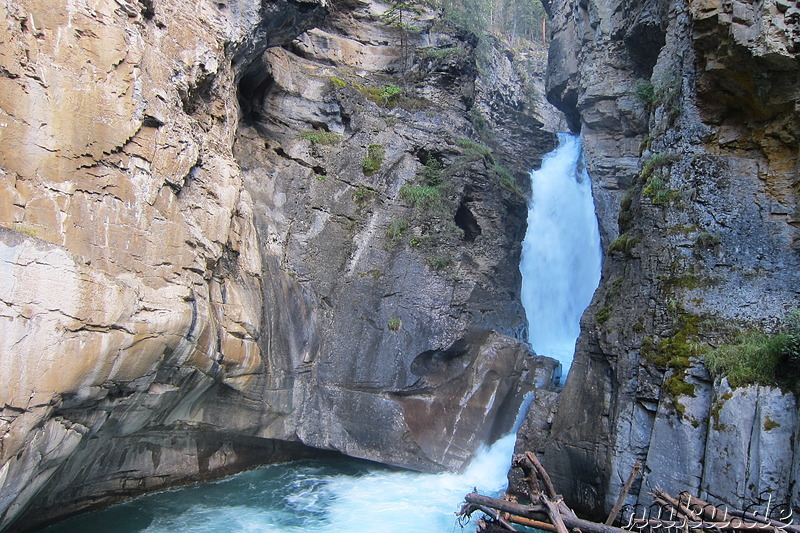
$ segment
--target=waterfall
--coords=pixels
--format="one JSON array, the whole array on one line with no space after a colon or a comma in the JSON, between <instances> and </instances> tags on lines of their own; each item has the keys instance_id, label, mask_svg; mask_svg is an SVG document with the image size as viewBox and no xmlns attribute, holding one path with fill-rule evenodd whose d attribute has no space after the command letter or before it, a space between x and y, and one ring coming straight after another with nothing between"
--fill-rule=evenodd
<instances>
[{"instance_id":1,"label":"waterfall","mask_svg":"<svg viewBox=\"0 0 800 533\"><path fill-rule=\"evenodd\" d=\"M487 495L504 490L516 438L515 433L533 396L527 395L513 432L478 452L464 473L426 474L396 470L373 463L347 458L296 461L283 464L269 465L222 480L145 496L105 510L72 518L46 529L43 533L120 531L150 533L187 532L226 532L339 533L359 531L452 533L459 530L454 513L459 509L465 495L475 488ZM578 321L599 281L600 247L589 178L582 166L579 139L561 134L559 148L545 158L541 170L532 172L533 195L520 268L523 276L523 300L529 320L531 344L539 354L555 356L568 368L579 329Z\"/></svg>"},{"instance_id":2,"label":"waterfall","mask_svg":"<svg viewBox=\"0 0 800 533\"><path fill-rule=\"evenodd\" d=\"M520 269L522 276L522 301L529 323L529 342L536 354L549 356L561 361L564 377L569 369L574 354L575 342L580 332L580 317L591 301L593 294L599 283L602 253L589 176L582 161L581 143L578 137L567 134L559 134L559 147L545 157L540 170L531 172L532 198L528 216L528 230L524 240Z\"/></svg>"}]
</instances>

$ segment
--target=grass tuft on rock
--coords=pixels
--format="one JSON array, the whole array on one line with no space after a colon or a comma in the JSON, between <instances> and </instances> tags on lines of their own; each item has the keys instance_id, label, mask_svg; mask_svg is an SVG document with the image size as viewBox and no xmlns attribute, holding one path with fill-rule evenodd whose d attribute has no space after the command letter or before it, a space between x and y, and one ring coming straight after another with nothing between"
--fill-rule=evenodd
<instances>
[{"instance_id":1,"label":"grass tuft on rock","mask_svg":"<svg viewBox=\"0 0 800 533\"><path fill-rule=\"evenodd\" d=\"M491 149L484 145L466 138L459 138L454 141L456 145L463 149L465 155L475 159L486 159L492 162L494 161L492 154Z\"/></svg>"},{"instance_id":2,"label":"grass tuft on rock","mask_svg":"<svg viewBox=\"0 0 800 533\"><path fill-rule=\"evenodd\" d=\"M341 135L333 132L325 131L309 130L300 134L300 137L311 142L312 144L329 145L333 145L339 143L342 139Z\"/></svg>"},{"instance_id":3,"label":"grass tuft on rock","mask_svg":"<svg viewBox=\"0 0 800 533\"><path fill-rule=\"evenodd\" d=\"M370 144L367 148L367 154L362 160L362 168L365 175L371 175L381 169L385 152L385 147L380 144Z\"/></svg>"},{"instance_id":4,"label":"grass tuft on rock","mask_svg":"<svg viewBox=\"0 0 800 533\"><path fill-rule=\"evenodd\" d=\"M423 185L406 185L401 186L399 193L400 198L408 202L413 206L419 209L424 210L430 208L436 207L441 204L443 197L439 186Z\"/></svg>"},{"instance_id":5,"label":"grass tuft on rock","mask_svg":"<svg viewBox=\"0 0 800 533\"><path fill-rule=\"evenodd\" d=\"M715 378L727 377L730 385L735 388L755 384L760 385L777 386L784 390L800 393L800 310L794 310L783 319L779 332L771 335L760 331L753 331L740 334L732 343L722 345L705 355L705 364Z\"/></svg>"}]
</instances>

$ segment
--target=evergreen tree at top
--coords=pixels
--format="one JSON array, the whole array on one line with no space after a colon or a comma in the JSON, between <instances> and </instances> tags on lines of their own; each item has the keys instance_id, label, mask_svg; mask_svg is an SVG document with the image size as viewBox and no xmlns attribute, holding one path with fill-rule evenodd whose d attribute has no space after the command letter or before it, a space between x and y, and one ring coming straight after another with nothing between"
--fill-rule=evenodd
<instances>
[{"instance_id":1,"label":"evergreen tree at top","mask_svg":"<svg viewBox=\"0 0 800 533\"><path fill-rule=\"evenodd\" d=\"M438 0L446 19L480 36L490 34L508 40L513 46L517 39L540 42L542 38L542 23L546 18L546 13L540 0Z\"/></svg>"}]
</instances>

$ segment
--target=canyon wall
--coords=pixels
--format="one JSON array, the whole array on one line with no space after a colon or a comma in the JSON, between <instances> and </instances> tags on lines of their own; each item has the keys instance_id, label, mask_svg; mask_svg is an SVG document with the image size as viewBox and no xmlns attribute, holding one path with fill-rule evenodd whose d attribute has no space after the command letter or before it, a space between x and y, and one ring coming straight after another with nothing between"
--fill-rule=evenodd
<instances>
[{"instance_id":1,"label":"canyon wall","mask_svg":"<svg viewBox=\"0 0 800 533\"><path fill-rule=\"evenodd\" d=\"M551 384L554 361L533 356L522 341L527 326L519 299L519 252L526 219L525 172L554 146L554 136L543 131L544 114L530 107L524 94L501 89L521 85L510 53L487 58L482 78L475 68L474 37L442 24L434 12L414 13L414 28L394 23L389 4L348 0L324 5L315 1L80 0L57 6L36 0L5 2L0 21L0 369L0 529L27 527L148 490L218 476L262 463L330 450L420 470L460 469L479 445L508 429L526 390ZM485 137L488 147L475 140L496 126L504 139Z\"/></svg>"},{"instance_id":2,"label":"canyon wall","mask_svg":"<svg viewBox=\"0 0 800 533\"><path fill-rule=\"evenodd\" d=\"M611 508L635 461L642 460L645 472L635 483L627 502L649 504L649 491L658 486L673 494L683 489L714 502L763 508L766 502L800 504L797 399L778 387L753 385L732 389L726 379L712 379L704 364L704 354L748 330L776 331L783 316L800 305L800 212L798 208L798 96L800 88L800 5L788 0L737 1L565 0L547 2L554 28L549 61L548 98L566 114L572 128L581 132L606 250L601 285L584 316L573 367L556 405L530 416L517 446L537 451L569 503L584 512L601 516Z\"/></svg>"}]
</instances>

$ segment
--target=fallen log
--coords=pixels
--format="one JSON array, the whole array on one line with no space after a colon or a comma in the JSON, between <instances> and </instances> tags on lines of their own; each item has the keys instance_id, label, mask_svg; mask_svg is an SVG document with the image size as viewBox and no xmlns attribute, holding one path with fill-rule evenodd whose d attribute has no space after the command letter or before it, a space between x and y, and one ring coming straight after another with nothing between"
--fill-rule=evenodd
<instances>
[{"instance_id":1,"label":"fallen log","mask_svg":"<svg viewBox=\"0 0 800 533\"><path fill-rule=\"evenodd\" d=\"M553 484L548 474L541 463L536 456L536 455L531 452L526 452L525 455L535 467L547 490L547 495L551 498L555 499L557 495Z\"/></svg>"},{"instance_id":2,"label":"fallen log","mask_svg":"<svg viewBox=\"0 0 800 533\"><path fill-rule=\"evenodd\" d=\"M522 517L540 521L551 519L545 506L538 504L528 506L485 496L473 492L465 497L467 502L477 505L482 505L494 509L510 513ZM630 533L629 531L616 527L592 522L571 516L560 515L561 519L568 530L579 528L585 533Z\"/></svg>"},{"instance_id":3,"label":"fallen log","mask_svg":"<svg viewBox=\"0 0 800 533\"><path fill-rule=\"evenodd\" d=\"M529 518L541 520L548 518L547 510L544 505L538 504L534 504L530 506L482 495L476 492L468 494L465 498L466 502L477 505L481 505L512 514Z\"/></svg>"},{"instance_id":4,"label":"fallen log","mask_svg":"<svg viewBox=\"0 0 800 533\"><path fill-rule=\"evenodd\" d=\"M551 523L555 526L556 533L569 533L559 511L558 505L545 496L541 494L540 499L546 506Z\"/></svg>"},{"instance_id":5,"label":"fallen log","mask_svg":"<svg viewBox=\"0 0 800 533\"><path fill-rule=\"evenodd\" d=\"M705 519L711 521L724 521L727 517L727 511L720 509L717 507L686 492L682 492L680 496L682 499L685 493L689 507Z\"/></svg>"},{"instance_id":6,"label":"fallen log","mask_svg":"<svg viewBox=\"0 0 800 533\"><path fill-rule=\"evenodd\" d=\"M632 468L628 478L623 487L604 525L613 525L621 509L635 479L642 466L642 462L637 460Z\"/></svg>"},{"instance_id":7,"label":"fallen log","mask_svg":"<svg viewBox=\"0 0 800 533\"><path fill-rule=\"evenodd\" d=\"M748 513L734 509L720 508L686 492L681 492L681 498L684 494L690 506L696 511L701 513L704 518L713 521L728 521L728 515L753 521L768 524L791 533L800 533L800 527L781 521L764 516Z\"/></svg>"},{"instance_id":8,"label":"fallen log","mask_svg":"<svg viewBox=\"0 0 800 533\"><path fill-rule=\"evenodd\" d=\"M656 489L653 494L658 504L677 511L679 516L687 518L693 523L700 521L715 524L725 524L726 528L720 525L714 526L707 526L719 529L748 529L771 530L778 529L790 533L800 533L800 527L763 516L734 509L720 508L696 497L685 491L681 492L677 500L671 497L660 489ZM686 504L682 503L685 498Z\"/></svg>"},{"instance_id":9,"label":"fallen log","mask_svg":"<svg viewBox=\"0 0 800 533\"><path fill-rule=\"evenodd\" d=\"M549 532L550 533L556 533L556 528L550 523L517 516L513 515L508 515L508 521L516 524L534 528Z\"/></svg>"},{"instance_id":10,"label":"fallen log","mask_svg":"<svg viewBox=\"0 0 800 533\"><path fill-rule=\"evenodd\" d=\"M522 480L526 482L528 486L528 496L531 501L537 501L540 493L537 475L535 467L531 461L524 455L516 455L512 461L512 467L518 467L524 472L525 476Z\"/></svg>"},{"instance_id":11,"label":"fallen log","mask_svg":"<svg viewBox=\"0 0 800 533\"><path fill-rule=\"evenodd\" d=\"M481 505L477 505L477 508L495 520L508 530L514 532L518 532L513 526L500 516L500 512Z\"/></svg>"},{"instance_id":12,"label":"fallen log","mask_svg":"<svg viewBox=\"0 0 800 533\"><path fill-rule=\"evenodd\" d=\"M657 488L652 492L657 501L664 501L679 513L679 516L682 516L694 521L701 519L695 512L690 509L680 501L673 498L664 491Z\"/></svg>"},{"instance_id":13,"label":"fallen log","mask_svg":"<svg viewBox=\"0 0 800 533\"><path fill-rule=\"evenodd\" d=\"M576 518L578 518L574 511L566 505L566 504L562 499L557 502L559 510L560 511L562 515L570 516Z\"/></svg>"},{"instance_id":14,"label":"fallen log","mask_svg":"<svg viewBox=\"0 0 800 533\"><path fill-rule=\"evenodd\" d=\"M788 532L795 533L800 533L800 527L785 523L780 521L746 512L737 510L728 510L728 514L741 519L745 519L763 523Z\"/></svg>"}]
</instances>

